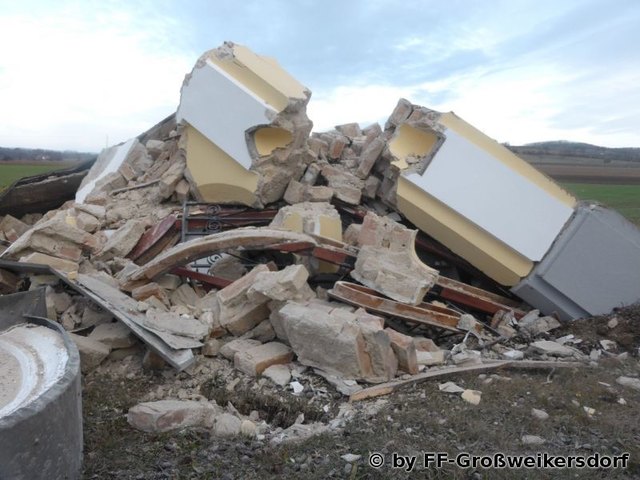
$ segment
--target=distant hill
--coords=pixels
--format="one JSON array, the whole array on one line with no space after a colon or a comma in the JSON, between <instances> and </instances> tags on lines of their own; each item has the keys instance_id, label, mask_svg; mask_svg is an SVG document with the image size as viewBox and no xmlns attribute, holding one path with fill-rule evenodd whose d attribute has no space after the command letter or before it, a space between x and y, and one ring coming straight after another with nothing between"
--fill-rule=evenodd
<instances>
[{"instance_id":1,"label":"distant hill","mask_svg":"<svg viewBox=\"0 0 640 480\"><path fill-rule=\"evenodd\" d=\"M41 149L19 148L14 148L0 147L0 162L31 162L35 163L50 162L78 162L88 160L96 157L95 153L80 152L72 151L60 151Z\"/></svg>"},{"instance_id":2,"label":"distant hill","mask_svg":"<svg viewBox=\"0 0 640 480\"><path fill-rule=\"evenodd\" d=\"M528 160L545 163L596 163L605 164L613 162L629 162L640 163L640 148L611 148L598 146L586 143L563 141L549 141L532 143L521 146L517 146L505 145L511 150L518 155Z\"/></svg>"},{"instance_id":3,"label":"distant hill","mask_svg":"<svg viewBox=\"0 0 640 480\"><path fill-rule=\"evenodd\" d=\"M547 141L518 146L504 145L509 149L544 173L558 181L565 182L579 183L640 184L640 148L608 148L585 143L562 141Z\"/></svg>"}]
</instances>

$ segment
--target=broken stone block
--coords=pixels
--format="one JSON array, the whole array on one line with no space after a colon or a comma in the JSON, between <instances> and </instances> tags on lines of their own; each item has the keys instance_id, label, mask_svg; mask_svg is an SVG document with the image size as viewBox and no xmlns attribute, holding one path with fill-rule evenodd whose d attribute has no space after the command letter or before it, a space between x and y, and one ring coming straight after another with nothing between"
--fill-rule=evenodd
<instances>
[{"instance_id":1,"label":"broken stone block","mask_svg":"<svg viewBox=\"0 0 640 480\"><path fill-rule=\"evenodd\" d=\"M205 343L202 349L202 354L208 357L213 357L217 356L219 352L222 345L219 340L210 338Z\"/></svg>"},{"instance_id":2,"label":"broken stone block","mask_svg":"<svg viewBox=\"0 0 640 480\"><path fill-rule=\"evenodd\" d=\"M365 184L363 188L362 193L366 198L373 199L375 198L379 188L382 182L375 176L370 176L365 180Z\"/></svg>"},{"instance_id":3,"label":"broken stone block","mask_svg":"<svg viewBox=\"0 0 640 480\"><path fill-rule=\"evenodd\" d=\"M536 336L550 331L560 327L561 325L559 321L555 318L549 316L539 317L535 316L537 317L526 322L523 322L524 318L519 321L519 326L525 330L533 336Z\"/></svg>"},{"instance_id":4,"label":"broken stone block","mask_svg":"<svg viewBox=\"0 0 640 480\"><path fill-rule=\"evenodd\" d=\"M274 340L276 336L275 332L269 320L264 320L253 329L245 334L242 338L248 338L255 339L262 343L265 343Z\"/></svg>"},{"instance_id":5,"label":"broken stone block","mask_svg":"<svg viewBox=\"0 0 640 480\"><path fill-rule=\"evenodd\" d=\"M63 312L60 318L60 322L64 328L68 331L73 331L82 324L81 310L78 305L72 304L68 309Z\"/></svg>"},{"instance_id":6,"label":"broken stone block","mask_svg":"<svg viewBox=\"0 0 640 480\"><path fill-rule=\"evenodd\" d=\"M581 352L573 348L562 345L556 342L552 341L542 340L544 341L537 341L530 344L531 348L535 351L542 354L546 354L552 356L562 357L579 356L583 356Z\"/></svg>"},{"instance_id":7,"label":"broken stone block","mask_svg":"<svg viewBox=\"0 0 640 480\"><path fill-rule=\"evenodd\" d=\"M335 192L330 187L324 186L315 186L303 184L294 180L291 180L284 195L284 200L291 205L304 202L330 202Z\"/></svg>"},{"instance_id":8,"label":"broken stone block","mask_svg":"<svg viewBox=\"0 0 640 480\"><path fill-rule=\"evenodd\" d=\"M482 392L480 391L467 389L462 392L461 397L464 400L469 403L473 405L478 405L481 401L481 396Z\"/></svg>"},{"instance_id":9,"label":"broken stone block","mask_svg":"<svg viewBox=\"0 0 640 480\"><path fill-rule=\"evenodd\" d=\"M373 166L380 156L386 144L386 142L381 138L376 138L364 149L359 158L359 163L355 174L360 178L365 180L368 176Z\"/></svg>"},{"instance_id":10,"label":"broken stone block","mask_svg":"<svg viewBox=\"0 0 640 480\"><path fill-rule=\"evenodd\" d=\"M218 299L219 303L226 306L239 304L245 300L247 292L254 282L259 273L271 271L266 265L259 264L246 275L240 279L232 283L223 289L217 292L216 297Z\"/></svg>"},{"instance_id":11,"label":"broken stone block","mask_svg":"<svg viewBox=\"0 0 640 480\"><path fill-rule=\"evenodd\" d=\"M89 233L93 233L98 230L101 225L100 221L95 217L83 212L79 212L76 217L77 226L81 229Z\"/></svg>"},{"instance_id":12,"label":"broken stone block","mask_svg":"<svg viewBox=\"0 0 640 480\"><path fill-rule=\"evenodd\" d=\"M22 235L30 229L31 227L25 223L8 214L1 219L0 224L0 233L1 231L9 242L14 242Z\"/></svg>"},{"instance_id":13,"label":"broken stone block","mask_svg":"<svg viewBox=\"0 0 640 480\"><path fill-rule=\"evenodd\" d=\"M325 165L322 169L321 173L327 182L329 187L334 190L334 196L340 200L353 205L359 205L364 184L363 180L345 170L343 170L338 167L331 165Z\"/></svg>"},{"instance_id":14,"label":"broken stone block","mask_svg":"<svg viewBox=\"0 0 640 480\"><path fill-rule=\"evenodd\" d=\"M140 430L151 433L158 433L172 431L194 426L210 425L213 419L219 411L218 407L210 403L184 400L162 400L158 401L141 403L129 409L127 420L130 425Z\"/></svg>"},{"instance_id":15,"label":"broken stone block","mask_svg":"<svg viewBox=\"0 0 640 480\"><path fill-rule=\"evenodd\" d=\"M145 325L159 331L195 339L201 339L210 333L208 327L197 319L187 315L181 315L171 312L164 312L154 309L149 309L146 313L144 324Z\"/></svg>"},{"instance_id":16,"label":"broken stone block","mask_svg":"<svg viewBox=\"0 0 640 480\"><path fill-rule=\"evenodd\" d=\"M534 417L539 420L543 421L548 419L549 418L549 414L545 411L540 409L532 408L531 412L533 417Z\"/></svg>"},{"instance_id":17,"label":"broken stone block","mask_svg":"<svg viewBox=\"0 0 640 480\"><path fill-rule=\"evenodd\" d=\"M332 140L329 146L328 153L329 158L335 160L339 159L342 155L344 149L349 143L349 139L342 135L335 135Z\"/></svg>"},{"instance_id":18,"label":"broken stone block","mask_svg":"<svg viewBox=\"0 0 640 480\"><path fill-rule=\"evenodd\" d=\"M432 351L420 350L416 350L416 361L418 365L431 366L436 365L440 365L445 363L445 350Z\"/></svg>"},{"instance_id":19,"label":"broken stone block","mask_svg":"<svg viewBox=\"0 0 640 480\"><path fill-rule=\"evenodd\" d=\"M480 352L475 350L465 350L460 352L459 352L452 355L451 359L455 365L463 366L465 365L482 364L482 357Z\"/></svg>"},{"instance_id":20,"label":"broken stone block","mask_svg":"<svg viewBox=\"0 0 640 480\"><path fill-rule=\"evenodd\" d=\"M47 265L55 269L65 273L78 272L78 263L36 252L30 254L20 258L19 262L39 264Z\"/></svg>"},{"instance_id":21,"label":"broken stone block","mask_svg":"<svg viewBox=\"0 0 640 480\"><path fill-rule=\"evenodd\" d=\"M405 335L390 328L383 329L387 334L391 342L391 346L398 360L398 365L400 369L412 375L418 373L418 365L415 345L412 337Z\"/></svg>"},{"instance_id":22,"label":"broken stone block","mask_svg":"<svg viewBox=\"0 0 640 480\"><path fill-rule=\"evenodd\" d=\"M457 327L458 328L465 331L475 331L478 323L474 316L469 314L462 314L458 322Z\"/></svg>"},{"instance_id":23,"label":"broken stone block","mask_svg":"<svg viewBox=\"0 0 640 480\"><path fill-rule=\"evenodd\" d=\"M390 379L396 375L398 368L398 360L392 347L390 338L384 330L384 319L380 317L367 313L364 309L358 309L354 314L360 327L365 344L365 349L367 354L363 358L368 362L363 366L367 376L373 377L375 372L381 372L383 378Z\"/></svg>"},{"instance_id":24,"label":"broken stone block","mask_svg":"<svg viewBox=\"0 0 640 480\"><path fill-rule=\"evenodd\" d=\"M195 308L200 298L195 291L189 284L183 284L170 294L170 299L172 304L186 306L191 308Z\"/></svg>"},{"instance_id":25,"label":"broken stone block","mask_svg":"<svg viewBox=\"0 0 640 480\"><path fill-rule=\"evenodd\" d=\"M522 360L524 357L524 352L517 350L512 349L504 352L502 352L502 356L506 359L511 360Z\"/></svg>"},{"instance_id":26,"label":"broken stone block","mask_svg":"<svg viewBox=\"0 0 640 480\"><path fill-rule=\"evenodd\" d=\"M234 335L238 336L243 334L254 328L261 322L269 317L269 312L267 306L268 298L250 300L247 296L248 291L254 282L258 274L269 271L268 267L264 265L258 265L253 270L243 277L217 292L216 297L216 303L214 303L214 313L220 325Z\"/></svg>"},{"instance_id":27,"label":"broken stone block","mask_svg":"<svg viewBox=\"0 0 640 480\"><path fill-rule=\"evenodd\" d=\"M38 252L78 262L83 251L88 252L94 251L99 245L96 237L80 229L75 226L75 218L68 213L65 209L54 214L49 218L45 217L19 238L7 249L3 255L9 258L16 258L32 251Z\"/></svg>"},{"instance_id":28,"label":"broken stone block","mask_svg":"<svg viewBox=\"0 0 640 480\"><path fill-rule=\"evenodd\" d=\"M389 118L385 126L385 131L395 126L397 126L408 119L411 114L413 110L413 106L408 100L404 99L400 99L397 104Z\"/></svg>"},{"instance_id":29,"label":"broken stone block","mask_svg":"<svg viewBox=\"0 0 640 480\"><path fill-rule=\"evenodd\" d=\"M284 386L288 385L291 379L291 372L288 366L281 364L276 364L266 368L262 373L262 375L268 378L277 385L285 387Z\"/></svg>"},{"instance_id":30,"label":"broken stone block","mask_svg":"<svg viewBox=\"0 0 640 480\"><path fill-rule=\"evenodd\" d=\"M343 135L352 139L361 136L362 134L359 124L354 122L355 123L350 123L336 126L335 129Z\"/></svg>"},{"instance_id":31,"label":"broken stone block","mask_svg":"<svg viewBox=\"0 0 640 480\"><path fill-rule=\"evenodd\" d=\"M169 305L169 298L165 289L161 287L158 283L152 282L133 289L131 293L132 297L136 300L141 301L146 301L148 298L153 296L161 301L164 305Z\"/></svg>"},{"instance_id":32,"label":"broken stone block","mask_svg":"<svg viewBox=\"0 0 640 480\"><path fill-rule=\"evenodd\" d=\"M108 346L111 349L118 349L127 348L136 345L136 339L129 328L121 322L113 322L111 323L103 323L96 326L93 331L89 334L88 338L96 341Z\"/></svg>"},{"instance_id":33,"label":"broken stone block","mask_svg":"<svg viewBox=\"0 0 640 480\"><path fill-rule=\"evenodd\" d=\"M190 185L186 180L182 179L178 183L175 187L175 191L176 199L181 203L185 202L189 197L190 189Z\"/></svg>"},{"instance_id":34,"label":"broken stone block","mask_svg":"<svg viewBox=\"0 0 640 480\"><path fill-rule=\"evenodd\" d=\"M218 259L210 269L209 272L211 275L234 281L239 279L248 273L247 269L242 262L242 261L232 255L222 254L220 259Z\"/></svg>"},{"instance_id":35,"label":"broken stone block","mask_svg":"<svg viewBox=\"0 0 640 480\"><path fill-rule=\"evenodd\" d=\"M616 380L616 384L617 383L622 386L630 388L637 391L640 391L640 379L636 378L623 376L619 376Z\"/></svg>"},{"instance_id":36,"label":"broken stone block","mask_svg":"<svg viewBox=\"0 0 640 480\"><path fill-rule=\"evenodd\" d=\"M174 193L179 182L183 180L185 167L185 159L180 161L173 161L165 172L161 176L159 184L159 190L162 199L167 199Z\"/></svg>"},{"instance_id":37,"label":"broken stone block","mask_svg":"<svg viewBox=\"0 0 640 480\"><path fill-rule=\"evenodd\" d=\"M397 301L414 305L421 303L425 295L438 279L438 272L421 262L415 251L415 238L417 234L417 230L409 230L391 219L379 217L370 211L366 216L361 228L358 241L361 246L356 260L355 269L349 274L354 278L366 286L382 293Z\"/></svg>"},{"instance_id":38,"label":"broken stone block","mask_svg":"<svg viewBox=\"0 0 640 480\"><path fill-rule=\"evenodd\" d=\"M56 292L47 288L47 301L51 302L55 310L58 314L62 313L71 307L72 301L71 297L68 293L64 292Z\"/></svg>"},{"instance_id":39,"label":"broken stone block","mask_svg":"<svg viewBox=\"0 0 640 480\"><path fill-rule=\"evenodd\" d=\"M165 147L165 142L161 140L149 139L145 145L148 152L153 158L157 158L163 151Z\"/></svg>"},{"instance_id":40,"label":"broken stone block","mask_svg":"<svg viewBox=\"0 0 640 480\"><path fill-rule=\"evenodd\" d=\"M107 242L101 250L96 256L97 260L105 261L117 257L125 257L135 246L145 231L145 226L144 222L137 220L129 220L121 227L110 236Z\"/></svg>"},{"instance_id":41,"label":"broken stone block","mask_svg":"<svg viewBox=\"0 0 640 480\"><path fill-rule=\"evenodd\" d=\"M326 203L306 202L281 208L270 224L271 227L284 228L296 232L306 233L312 235L317 235L331 239L341 241L342 239L342 223L339 214L333 205Z\"/></svg>"},{"instance_id":42,"label":"broken stone block","mask_svg":"<svg viewBox=\"0 0 640 480\"><path fill-rule=\"evenodd\" d=\"M81 372L87 373L96 368L110 353L110 348L102 343L89 338L71 333L69 335L76 345L80 354Z\"/></svg>"},{"instance_id":43,"label":"broken stone block","mask_svg":"<svg viewBox=\"0 0 640 480\"><path fill-rule=\"evenodd\" d=\"M362 379L373 382L389 381L391 371L395 374L394 367L397 368L397 363L387 335L379 324L377 331L374 323L364 319L361 325L356 314L340 308L333 308L330 303L323 307L320 302L309 302L305 304L288 303L278 311L286 336L293 350L302 364L312 366L349 379Z\"/></svg>"},{"instance_id":44,"label":"broken stone block","mask_svg":"<svg viewBox=\"0 0 640 480\"><path fill-rule=\"evenodd\" d=\"M236 353L242 352L253 348L262 344L258 341L253 339L236 339L222 345L220 349L220 354L224 357L230 360L234 359Z\"/></svg>"},{"instance_id":45,"label":"broken stone block","mask_svg":"<svg viewBox=\"0 0 640 480\"><path fill-rule=\"evenodd\" d=\"M242 430L242 421L237 417L228 413L223 413L216 416L214 420L213 431L214 435L225 437L230 437L239 435Z\"/></svg>"},{"instance_id":46,"label":"broken stone block","mask_svg":"<svg viewBox=\"0 0 640 480\"><path fill-rule=\"evenodd\" d=\"M261 373L267 368L273 365L286 364L292 361L293 357L293 351L287 346L278 342L270 342L251 349L237 352L234 356L234 366L239 370L249 375L255 376Z\"/></svg>"},{"instance_id":47,"label":"broken stone block","mask_svg":"<svg viewBox=\"0 0 640 480\"><path fill-rule=\"evenodd\" d=\"M441 350L432 340L427 338L421 337L413 337L414 342L417 351L437 352Z\"/></svg>"},{"instance_id":48,"label":"broken stone block","mask_svg":"<svg viewBox=\"0 0 640 480\"><path fill-rule=\"evenodd\" d=\"M104 206L89 204L74 204L74 209L79 212L83 212L87 214L92 216L100 221L104 220L106 215L106 209Z\"/></svg>"},{"instance_id":49,"label":"broken stone block","mask_svg":"<svg viewBox=\"0 0 640 480\"><path fill-rule=\"evenodd\" d=\"M307 269L302 265L291 265L278 272L261 272L256 275L253 283L247 292L248 299L255 302L263 301L268 299L281 301L299 298L303 291L303 287L309 286L306 283L309 276Z\"/></svg>"}]
</instances>

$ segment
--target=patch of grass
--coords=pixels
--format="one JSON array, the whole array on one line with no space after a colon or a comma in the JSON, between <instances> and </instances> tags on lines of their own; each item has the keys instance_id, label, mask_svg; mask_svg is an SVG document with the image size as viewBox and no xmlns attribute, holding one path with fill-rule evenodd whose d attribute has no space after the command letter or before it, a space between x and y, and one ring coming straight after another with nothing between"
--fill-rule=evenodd
<instances>
[{"instance_id":1,"label":"patch of grass","mask_svg":"<svg viewBox=\"0 0 640 480\"><path fill-rule=\"evenodd\" d=\"M579 198L585 200L595 200L607 206L617 210L633 222L640 225L640 185L617 185L595 184L564 183L564 187Z\"/></svg>"},{"instance_id":2,"label":"patch of grass","mask_svg":"<svg viewBox=\"0 0 640 480\"><path fill-rule=\"evenodd\" d=\"M11 185L12 183L21 178L67 168L74 164L74 162L50 162L45 164L41 163L0 163L0 191Z\"/></svg>"}]
</instances>

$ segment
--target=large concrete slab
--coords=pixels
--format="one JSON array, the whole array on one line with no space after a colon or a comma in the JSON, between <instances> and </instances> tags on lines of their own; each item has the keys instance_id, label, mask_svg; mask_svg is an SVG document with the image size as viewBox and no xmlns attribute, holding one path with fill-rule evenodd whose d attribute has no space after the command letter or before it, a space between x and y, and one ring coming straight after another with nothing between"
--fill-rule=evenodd
<instances>
[{"instance_id":1,"label":"large concrete slab","mask_svg":"<svg viewBox=\"0 0 640 480\"><path fill-rule=\"evenodd\" d=\"M514 286L532 270L535 262L541 259L572 214L576 200L559 186L505 148L452 113L440 113L401 101L388 123L393 136L389 143L389 154L393 164L400 172L394 197L390 197L400 211L417 226L501 284ZM399 115L398 110L408 110L401 115L405 120L390 121Z\"/></svg>"},{"instance_id":2,"label":"large concrete slab","mask_svg":"<svg viewBox=\"0 0 640 480\"><path fill-rule=\"evenodd\" d=\"M579 205L576 213L543 260L525 279L511 290L547 315L556 310L564 320L610 312L614 308L640 301L640 229L613 210L591 204Z\"/></svg>"}]
</instances>

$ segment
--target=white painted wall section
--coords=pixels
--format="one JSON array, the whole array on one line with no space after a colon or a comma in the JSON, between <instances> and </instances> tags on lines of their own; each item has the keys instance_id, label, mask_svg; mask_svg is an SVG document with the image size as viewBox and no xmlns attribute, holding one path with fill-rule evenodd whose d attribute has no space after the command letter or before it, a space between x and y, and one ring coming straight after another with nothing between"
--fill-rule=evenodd
<instances>
[{"instance_id":1,"label":"white painted wall section","mask_svg":"<svg viewBox=\"0 0 640 480\"><path fill-rule=\"evenodd\" d=\"M532 261L541 260L573 212L572 208L557 200L539 187L451 129L447 129L445 141L422 175L414 173L405 176L408 180L498 239Z\"/></svg>"},{"instance_id":2,"label":"white painted wall section","mask_svg":"<svg viewBox=\"0 0 640 480\"><path fill-rule=\"evenodd\" d=\"M76 192L75 202L79 203L83 203L88 195L93 191L97 182L108 174L117 171L127 157L131 149L137 140L136 138L132 138L122 145L115 147L111 147L117 149L102 171L92 180Z\"/></svg>"},{"instance_id":3,"label":"white painted wall section","mask_svg":"<svg viewBox=\"0 0 640 480\"><path fill-rule=\"evenodd\" d=\"M245 136L246 130L261 125L270 124L277 111L213 63L207 59L203 66L194 68L190 78L182 87L180 103L177 114L177 122L186 121L231 157L249 170L252 163Z\"/></svg>"}]
</instances>

